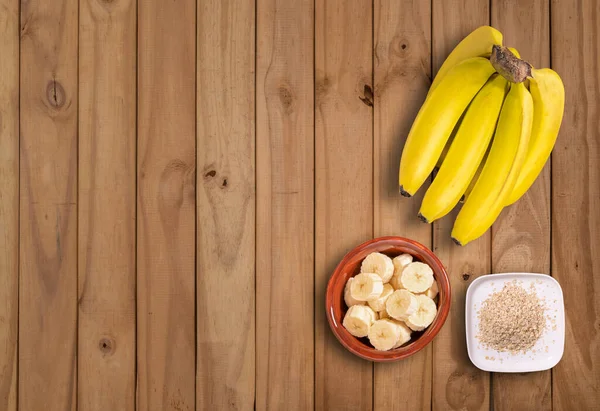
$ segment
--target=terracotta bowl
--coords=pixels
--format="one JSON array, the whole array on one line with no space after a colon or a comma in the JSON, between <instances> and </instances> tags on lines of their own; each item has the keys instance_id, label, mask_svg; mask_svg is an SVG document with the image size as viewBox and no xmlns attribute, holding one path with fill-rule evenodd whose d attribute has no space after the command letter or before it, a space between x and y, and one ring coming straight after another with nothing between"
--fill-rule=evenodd
<instances>
[{"instance_id":1,"label":"terracotta bowl","mask_svg":"<svg viewBox=\"0 0 600 411\"><path fill-rule=\"evenodd\" d=\"M449 279L446 270L438 258L426 247L415 241L400 237L381 237L364 243L351 250L342 260L336 268L328 283L326 294L326 313L330 327L341 344L354 354L364 359L379 362L388 362L400 360L415 354L429 344L441 329L449 313L451 295ZM432 268L439 290L437 301L438 312L432 324L425 330L421 332L413 332L411 341L405 345L388 351L378 351L370 345L367 338L357 338L350 334L342 325L342 321L347 309L343 297L345 285L349 278L359 273L362 260L371 252L380 252L393 258L399 254L406 253L411 254L415 261L420 261L426 263Z\"/></svg>"}]
</instances>

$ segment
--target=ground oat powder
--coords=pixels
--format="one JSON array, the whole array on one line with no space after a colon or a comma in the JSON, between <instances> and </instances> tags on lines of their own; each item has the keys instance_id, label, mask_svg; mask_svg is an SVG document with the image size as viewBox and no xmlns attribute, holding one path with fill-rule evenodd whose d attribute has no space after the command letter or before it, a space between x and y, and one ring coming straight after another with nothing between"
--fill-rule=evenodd
<instances>
[{"instance_id":1,"label":"ground oat powder","mask_svg":"<svg viewBox=\"0 0 600 411\"><path fill-rule=\"evenodd\" d=\"M483 303L478 313L479 323L479 332L476 337L483 346L502 352L509 352L514 354L527 351L533 347L539 339L546 326L545 305L538 297L533 286L529 292L514 280L506 284L501 291L491 294Z\"/></svg>"}]
</instances>

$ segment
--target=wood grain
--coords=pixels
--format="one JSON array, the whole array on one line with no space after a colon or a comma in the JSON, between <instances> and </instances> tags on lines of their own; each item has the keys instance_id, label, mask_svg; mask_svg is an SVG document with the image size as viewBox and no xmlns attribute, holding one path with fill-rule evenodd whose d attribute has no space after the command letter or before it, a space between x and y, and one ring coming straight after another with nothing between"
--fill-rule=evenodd
<instances>
[{"instance_id":1,"label":"wood grain","mask_svg":"<svg viewBox=\"0 0 600 411\"><path fill-rule=\"evenodd\" d=\"M197 153L198 184L197 195L197 384L197 409L251 409L254 403L255 389L255 170L254 164L255 140L254 56L255 44L255 6L254 1L210 0L198 2L197 21Z\"/></svg>"},{"instance_id":2,"label":"wood grain","mask_svg":"<svg viewBox=\"0 0 600 411\"><path fill-rule=\"evenodd\" d=\"M36 0L21 3L20 84L20 206L19 264L20 276L19 299L19 380L18 395L19 409L25 411L54 410L75 410L77 385L76 367L77 339L77 124L78 90L77 85L78 9L77 0L65 0L52 3Z\"/></svg>"},{"instance_id":3,"label":"wood grain","mask_svg":"<svg viewBox=\"0 0 600 411\"><path fill-rule=\"evenodd\" d=\"M452 302L448 318L443 328L433 343L433 388L433 410L487 410L490 405L490 375L475 368L468 357L466 346L464 318L465 295L469 284L477 277L490 272L490 232L464 247L457 246L450 240L450 234L458 208L434 224L434 251L446 266L450 277L452 292ZM444 1L438 0L433 2L433 66L436 71L457 43L477 27L489 24L489 5L487 0L460 0Z\"/></svg>"},{"instance_id":4,"label":"wood grain","mask_svg":"<svg viewBox=\"0 0 600 411\"><path fill-rule=\"evenodd\" d=\"M0 0L0 411L176 410L384 410L402 407L411 410L592 410L600 403L600 281L594 252L600 245L600 77L600 3L593 0L326 0L181 0L176 2L123 0ZM405 138L429 87L430 79L455 45L474 28L490 23L504 33L504 44L515 47L536 67L552 66L562 76L567 94L565 117L552 159L528 193L515 205L505 210L488 234L461 249L449 240L456 211L430 227L416 218L426 186L411 200L398 196L397 171ZM372 365L349 354L331 334L322 309L327 279L343 255L361 241L383 235L403 235L430 246L448 268L453 292L450 316L434 342L419 354L397 363ZM567 318L565 354L553 371L492 376L473 367L465 350L464 301L468 284L482 274L507 271L550 272L563 286Z\"/></svg>"},{"instance_id":5,"label":"wood grain","mask_svg":"<svg viewBox=\"0 0 600 411\"><path fill-rule=\"evenodd\" d=\"M0 0L0 36L1 40L0 45L0 85L0 371L0 409L8 411L17 411L17 353L18 319L19 209L19 2L15 0Z\"/></svg>"},{"instance_id":6,"label":"wood grain","mask_svg":"<svg viewBox=\"0 0 600 411\"><path fill-rule=\"evenodd\" d=\"M257 311L257 377L256 410L306 410L314 407L314 237L314 172L313 102L314 10L312 0L289 1L281 0L258 0L257 5L257 72L256 79L257 113L257 281L256 285Z\"/></svg>"},{"instance_id":7,"label":"wood grain","mask_svg":"<svg viewBox=\"0 0 600 411\"><path fill-rule=\"evenodd\" d=\"M372 364L352 355L334 337L325 318L323 306L327 281L344 254L360 243L373 237L373 137L372 20L372 3L359 0L316 2L315 19L315 251L315 410L368 410L372 409L373 379Z\"/></svg>"},{"instance_id":8,"label":"wood grain","mask_svg":"<svg viewBox=\"0 0 600 411\"><path fill-rule=\"evenodd\" d=\"M552 51L552 67L562 76L566 92L565 114L558 139L552 157L552 272L563 288L566 313L566 333L565 350L562 360L553 370L552 404L554 410L595 409L600 401L600 307L598 295L600 291L600 263L595 257L600 246L600 146L600 60L600 3L592 0L551 1Z\"/></svg>"},{"instance_id":9,"label":"wood grain","mask_svg":"<svg viewBox=\"0 0 600 411\"><path fill-rule=\"evenodd\" d=\"M405 199L398 192L398 168L403 146L413 121L424 100L430 83L431 9L429 2L414 0L376 0L374 7L375 26L374 53L374 212L374 233L376 237L386 235L398 235L413 239L431 248L431 227L420 222L417 215L425 187L413 198ZM408 410L431 410L432 352L430 345L417 354L399 362L387 364L374 364L374 409L383 411L396 408L400 403ZM415 389L409 384L401 384L408 379L419 382L419 388Z\"/></svg>"},{"instance_id":10,"label":"wood grain","mask_svg":"<svg viewBox=\"0 0 600 411\"><path fill-rule=\"evenodd\" d=\"M138 201L137 252L137 410L195 410L195 360L196 343L195 302L196 192L195 188L196 152L196 1L188 0L176 3L153 0L138 4Z\"/></svg>"},{"instance_id":11,"label":"wood grain","mask_svg":"<svg viewBox=\"0 0 600 411\"><path fill-rule=\"evenodd\" d=\"M122 0L107 2L83 0L80 8L79 87L80 104L79 117L79 361L78 409L82 411L103 410L133 410L135 406L136 312L136 253L136 0Z\"/></svg>"},{"instance_id":12,"label":"wood grain","mask_svg":"<svg viewBox=\"0 0 600 411\"><path fill-rule=\"evenodd\" d=\"M516 204L504 210L492 228L492 272L521 272L550 273L550 164L548 163L532 187ZM491 11L492 25L503 33L505 45L516 47L524 59L539 68L549 66L549 2L545 0L534 0L526 2L515 0L494 0ZM492 383L494 410L536 409L541 411L551 409L551 371L520 374L494 374Z\"/></svg>"}]
</instances>

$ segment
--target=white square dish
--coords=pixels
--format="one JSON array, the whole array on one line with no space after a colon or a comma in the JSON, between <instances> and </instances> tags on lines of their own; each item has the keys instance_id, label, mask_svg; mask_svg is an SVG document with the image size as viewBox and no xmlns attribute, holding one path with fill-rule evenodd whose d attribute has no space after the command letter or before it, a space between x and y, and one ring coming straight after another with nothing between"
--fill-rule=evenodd
<instances>
[{"instance_id":1,"label":"white square dish","mask_svg":"<svg viewBox=\"0 0 600 411\"><path fill-rule=\"evenodd\" d=\"M565 327L564 306L562 289L556 280L546 274L520 273L506 273L485 275L478 278L472 282L467 291L465 311L466 339L469 358L476 367L482 370L490 372L520 373L546 370L555 366L560 360L564 351ZM479 323L477 312L483 303L492 293L502 290L505 284L515 280L528 290L532 286L539 298L544 300L546 307L546 327L537 343L532 349L525 353L512 354L483 347L476 338L479 328Z\"/></svg>"}]
</instances>

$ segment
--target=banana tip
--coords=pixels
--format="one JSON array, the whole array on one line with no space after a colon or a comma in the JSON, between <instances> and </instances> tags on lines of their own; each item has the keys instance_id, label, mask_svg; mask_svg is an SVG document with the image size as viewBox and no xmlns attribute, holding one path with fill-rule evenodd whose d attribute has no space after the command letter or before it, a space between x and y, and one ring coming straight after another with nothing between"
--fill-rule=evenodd
<instances>
[{"instance_id":1,"label":"banana tip","mask_svg":"<svg viewBox=\"0 0 600 411\"><path fill-rule=\"evenodd\" d=\"M399 190L401 195L405 197L411 197L411 194L404 190L403 186L401 185L400 184Z\"/></svg>"},{"instance_id":2,"label":"banana tip","mask_svg":"<svg viewBox=\"0 0 600 411\"><path fill-rule=\"evenodd\" d=\"M463 245L460 241L453 237L451 237L453 242L457 245L459 246L463 246Z\"/></svg>"},{"instance_id":3,"label":"banana tip","mask_svg":"<svg viewBox=\"0 0 600 411\"><path fill-rule=\"evenodd\" d=\"M418 218L423 222L425 223L429 223L428 219L419 212L418 214Z\"/></svg>"}]
</instances>

